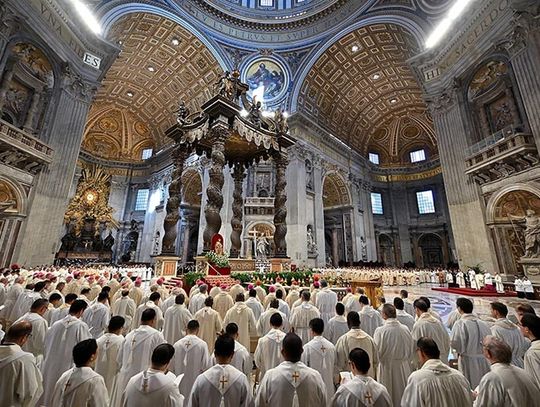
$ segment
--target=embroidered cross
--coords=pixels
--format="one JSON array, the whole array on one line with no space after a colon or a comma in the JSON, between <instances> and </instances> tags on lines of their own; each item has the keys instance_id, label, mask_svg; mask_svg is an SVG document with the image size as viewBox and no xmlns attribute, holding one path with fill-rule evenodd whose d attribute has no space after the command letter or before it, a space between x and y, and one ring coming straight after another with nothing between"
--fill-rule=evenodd
<instances>
[{"instance_id":1,"label":"embroidered cross","mask_svg":"<svg viewBox=\"0 0 540 407\"><path fill-rule=\"evenodd\" d=\"M134 337L131 342L132 347L133 347L136 341L135 337Z\"/></svg>"},{"instance_id":2,"label":"embroidered cross","mask_svg":"<svg viewBox=\"0 0 540 407\"><path fill-rule=\"evenodd\" d=\"M147 392L148 386L148 379L144 379L143 382L142 388L144 392Z\"/></svg>"},{"instance_id":3,"label":"embroidered cross","mask_svg":"<svg viewBox=\"0 0 540 407\"><path fill-rule=\"evenodd\" d=\"M322 351L323 355L327 349L322 345L321 345L320 350Z\"/></svg>"},{"instance_id":4,"label":"embroidered cross","mask_svg":"<svg viewBox=\"0 0 540 407\"><path fill-rule=\"evenodd\" d=\"M187 341L185 344L186 348L189 349L189 348L192 344L191 345L191 341Z\"/></svg>"},{"instance_id":5,"label":"embroidered cross","mask_svg":"<svg viewBox=\"0 0 540 407\"><path fill-rule=\"evenodd\" d=\"M292 377L295 383L297 383L297 379L298 380L300 376L298 372L297 371L294 371L293 375L292 373Z\"/></svg>"},{"instance_id":6,"label":"embroidered cross","mask_svg":"<svg viewBox=\"0 0 540 407\"><path fill-rule=\"evenodd\" d=\"M364 395L365 398L371 406L372 403L372 400L373 398L370 392L368 390Z\"/></svg>"},{"instance_id":7,"label":"embroidered cross","mask_svg":"<svg viewBox=\"0 0 540 407\"><path fill-rule=\"evenodd\" d=\"M107 348L111 342L110 339L107 339L105 343L105 347Z\"/></svg>"},{"instance_id":8,"label":"embroidered cross","mask_svg":"<svg viewBox=\"0 0 540 407\"><path fill-rule=\"evenodd\" d=\"M71 385L70 381L69 381L67 382L66 382L64 390L65 393Z\"/></svg>"},{"instance_id":9,"label":"embroidered cross","mask_svg":"<svg viewBox=\"0 0 540 407\"><path fill-rule=\"evenodd\" d=\"M222 376L219 382L220 382L222 390L226 387L225 386L228 382L227 378L224 376Z\"/></svg>"}]
</instances>

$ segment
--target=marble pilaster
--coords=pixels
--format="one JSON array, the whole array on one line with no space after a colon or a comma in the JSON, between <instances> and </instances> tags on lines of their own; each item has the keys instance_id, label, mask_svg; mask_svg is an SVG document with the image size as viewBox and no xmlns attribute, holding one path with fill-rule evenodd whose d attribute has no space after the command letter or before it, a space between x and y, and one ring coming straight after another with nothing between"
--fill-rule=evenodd
<instances>
[{"instance_id":1,"label":"marble pilaster","mask_svg":"<svg viewBox=\"0 0 540 407\"><path fill-rule=\"evenodd\" d=\"M476 184L465 174L467 150L468 145L466 120L467 114L464 101L457 101L461 96L458 89L449 89L446 93L442 94L432 108L435 129L438 141L438 145L450 216L458 260L461 266L480 264L486 269L495 270L496 262L485 222L484 209L480 192Z\"/></svg>"},{"instance_id":2,"label":"marble pilaster","mask_svg":"<svg viewBox=\"0 0 540 407\"><path fill-rule=\"evenodd\" d=\"M514 42L508 45L508 49L511 56L511 62L514 74L520 93L531 131L535 139L537 148L540 149L540 75L537 70L540 65L540 51L539 47L540 41L540 29L536 28L533 32L528 33L528 37L520 39L524 42Z\"/></svg>"},{"instance_id":3,"label":"marble pilaster","mask_svg":"<svg viewBox=\"0 0 540 407\"><path fill-rule=\"evenodd\" d=\"M49 121L51 125L47 134L43 139L55 150L53 160L46 170L41 173L35 185L32 209L23 226L22 236L26 239L20 239L15 258L21 263L28 266L32 265L52 263L55 254L59 247L59 240L62 232L63 218L80 148L85 123L91 99L94 91L94 87L81 79L78 75L67 69L64 73L62 87L55 96L53 102L54 109L50 109L48 114L52 115Z\"/></svg>"},{"instance_id":4,"label":"marble pilaster","mask_svg":"<svg viewBox=\"0 0 540 407\"><path fill-rule=\"evenodd\" d=\"M306 264L307 258L307 248L306 233L307 229L306 212L305 203L306 205L306 190L305 161L303 157L295 152L289 154L289 164L287 168L286 176L288 181L286 187L287 203L286 201L287 213L286 221L287 225L287 234L286 238L287 244L288 254L292 261L299 265Z\"/></svg>"},{"instance_id":5,"label":"marble pilaster","mask_svg":"<svg viewBox=\"0 0 540 407\"><path fill-rule=\"evenodd\" d=\"M314 196L314 234L315 234L318 251L318 255L316 261L316 266L323 267L326 263L326 248L325 241L324 218L323 193L323 175L322 171L321 160L317 157L313 162L314 165L313 170L313 187L315 195Z\"/></svg>"}]
</instances>

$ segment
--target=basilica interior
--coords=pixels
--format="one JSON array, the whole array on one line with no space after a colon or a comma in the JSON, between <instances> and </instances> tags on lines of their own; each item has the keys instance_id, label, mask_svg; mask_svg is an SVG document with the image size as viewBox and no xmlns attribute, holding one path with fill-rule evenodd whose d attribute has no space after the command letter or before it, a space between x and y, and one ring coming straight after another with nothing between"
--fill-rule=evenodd
<instances>
[{"instance_id":1,"label":"basilica interior","mask_svg":"<svg viewBox=\"0 0 540 407\"><path fill-rule=\"evenodd\" d=\"M366 262L422 268L473 267L499 273L510 279L523 274L540 283L540 165L540 31L538 2L523 0L192 0L188 1L72 0L3 0L0 5L0 267L16 263L29 267L77 258L123 263L153 264L162 253L179 257L179 267L190 267L207 248L213 232L223 236L224 251L237 258L279 257L300 268L351 266Z\"/></svg>"}]
</instances>

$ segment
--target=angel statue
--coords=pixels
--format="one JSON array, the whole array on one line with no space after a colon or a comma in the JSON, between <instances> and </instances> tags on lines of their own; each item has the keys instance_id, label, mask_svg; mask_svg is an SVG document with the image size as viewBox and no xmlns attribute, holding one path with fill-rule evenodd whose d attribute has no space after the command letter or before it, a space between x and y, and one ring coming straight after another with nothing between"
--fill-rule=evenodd
<instances>
[{"instance_id":1,"label":"angel statue","mask_svg":"<svg viewBox=\"0 0 540 407\"><path fill-rule=\"evenodd\" d=\"M261 111L262 105L260 101L256 101L256 98L253 98L253 101L250 107L249 113L248 117L252 123L256 126L260 126L261 124L262 119L262 115Z\"/></svg>"},{"instance_id":2,"label":"angel statue","mask_svg":"<svg viewBox=\"0 0 540 407\"><path fill-rule=\"evenodd\" d=\"M281 107L278 107L274 114L274 119L276 127L276 132L281 133L287 133L289 129L287 121L287 118L283 111Z\"/></svg>"},{"instance_id":3,"label":"angel statue","mask_svg":"<svg viewBox=\"0 0 540 407\"><path fill-rule=\"evenodd\" d=\"M173 112L176 113L177 118L177 122L180 124L186 124L186 120L190 113L190 111L183 100L180 100L178 109Z\"/></svg>"},{"instance_id":4,"label":"angel statue","mask_svg":"<svg viewBox=\"0 0 540 407\"><path fill-rule=\"evenodd\" d=\"M225 71L224 73L215 84L216 91L219 95L232 100L233 96L233 81L231 75L229 71Z\"/></svg>"},{"instance_id":5,"label":"angel statue","mask_svg":"<svg viewBox=\"0 0 540 407\"><path fill-rule=\"evenodd\" d=\"M510 219L525 220L525 228L524 232L525 238L525 252L524 257L529 258L536 258L540 257L540 219L533 210L527 208L525 217L517 216L513 215L509 215Z\"/></svg>"}]
</instances>

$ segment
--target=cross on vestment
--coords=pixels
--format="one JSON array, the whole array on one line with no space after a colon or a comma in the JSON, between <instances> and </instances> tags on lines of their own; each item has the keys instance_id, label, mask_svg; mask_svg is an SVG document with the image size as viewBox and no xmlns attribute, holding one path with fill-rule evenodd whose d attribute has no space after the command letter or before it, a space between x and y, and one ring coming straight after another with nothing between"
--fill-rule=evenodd
<instances>
[{"instance_id":1,"label":"cross on vestment","mask_svg":"<svg viewBox=\"0 0 540 407\"><path fill-rule=\"evenodd\" d=\"M134 336L131 342L132 347L133 347L136 341L135 337Z\"/></svg>"},{"instance_id":2,"label":"cross on vestment","mask_svg":"<svg viewBox=\"0 0 540 407\"><path fill-rule=\"evenodd\" d=\"M321 345L320 349L322 352L324 356L326 350L328 350L323 346L325 345Z\"/></svg>"},{"instance_id":3,"label":"cross on vestment","mask_svg":"<svg viewBox=\"0 0 540 407\"><path fill-rule=\"evenodd\" d=\"M374 404L373 403L372 400L373 398L370 392L368 390L364 395L365 399L367 400L370 405Z\"/></svg>"},{"instance_id":4,"label":"cross on vestment","mask_svg":"<svg viewBox=\"0 0 540 407\"><path fill-rule=\"evenodd\" d=\"M64 388L64 392L66 392L71 385L70 381L68 379L68 383L67 381Z\"/></svg>"},{"instance_id":5,"label":"cross on vestment","mask_svg":"<svg viewBox=\"0 0 540 407\"><path fill-rule=\"evenodd\" d=\"M219 382L220 382L222 390L224 389L226 384L228 383L228 378L227 380L226 376L222 376Z\"/></svg>"},{"instance_id":6,"label":"cross on vestment","mask_svg":"<svg viewBox=\"0 0 540 407\"><path fill-rule=\"evenodd\" d=\"M292 373L292 377L295 383L297 383L297 379L298 380L300 376L298 372L297 371L294 371L293 375Z\"/></svg>"},{"instance_id":7,"label":"cross on vestment","mask_svg":"<svg viewBox=\"0 0 540 407\"><path fill-rule=\"evenodd\" d=\"M191 341L187 341L185 344L185 345L188 350L191 345Z\"/></svg>"}]
</instances>

